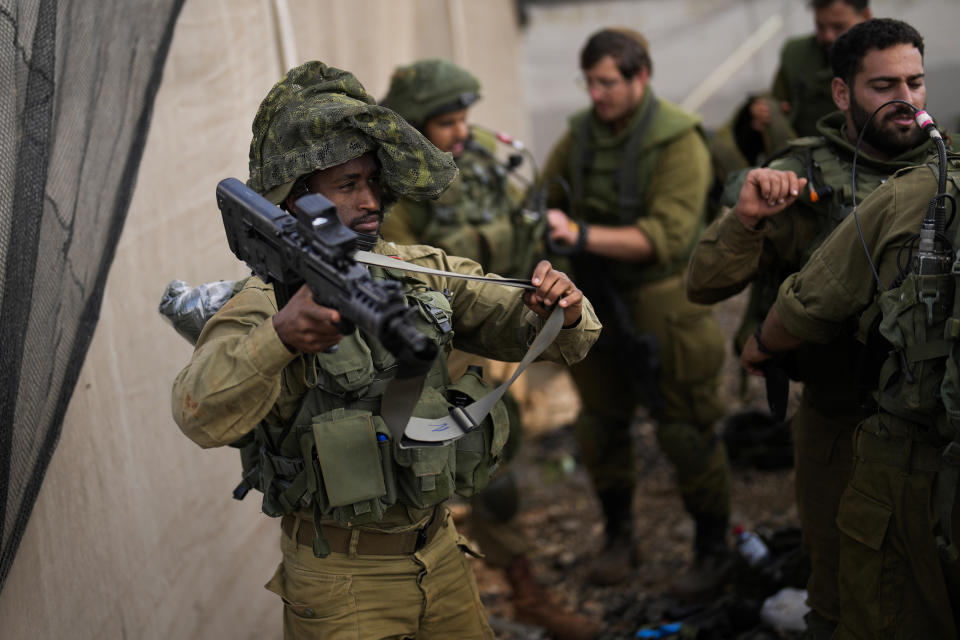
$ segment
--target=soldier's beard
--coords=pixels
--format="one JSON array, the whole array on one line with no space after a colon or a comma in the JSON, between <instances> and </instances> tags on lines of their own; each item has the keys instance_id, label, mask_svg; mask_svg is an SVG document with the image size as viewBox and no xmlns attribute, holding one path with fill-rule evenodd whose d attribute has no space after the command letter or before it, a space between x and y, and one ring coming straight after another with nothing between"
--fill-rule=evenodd
<instances>
[{"instance_id":1,"label":"soldier's beard","mask_svg":"<svg viewBox=\"0 0 960 640\"><path fill-rule=\"evenodd\" d=\"M905 115L913 118L913 111L903 104L893 104L882 110L876 115L863 134L863 141L874 149L891 157L895 157L920 145L924 141L925 135L915 123L905 129L893 123L893 118ZM849 111L856 131L854 132L857 136L866 124L871 114L858 103L851 91Z\"/></svg>"}]
</instances>

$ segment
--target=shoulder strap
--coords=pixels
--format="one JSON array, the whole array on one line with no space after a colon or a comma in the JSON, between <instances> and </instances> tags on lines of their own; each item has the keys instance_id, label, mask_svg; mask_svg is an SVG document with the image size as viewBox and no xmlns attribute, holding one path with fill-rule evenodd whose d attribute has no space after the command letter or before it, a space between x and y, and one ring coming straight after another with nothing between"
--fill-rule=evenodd
<instances>
[{"instance_id":1,"label":"shoulder strap","mask_svg":"<svg viewBox=\"0 0 960 640\"><path fill-rule=\"evenodd\" d=\"M576 146L575 153L570 153L570 173L572 196L573 201L569 204L574 218L583 214L576 210L579 204L583 201L585 186L585 175L588 167L592 165L595 153L592 143L590 133L591 120L588 114L580 120L579 125L574 132L576 139Z\"/></svg>"},{"instance_id":2,"label":"shoulder strap","mask_svg":"<svg viewBox=\"0 0 960 640\"><path fill-rule=\"evenodd\" d=\"M618 171L619 195L618 210L622 218L628 218L625 212L640 212L640 195L638 187L638 177L637 173L640 160L640 149L648 131L651 123L659 108L659 100L651 99L645 108L638 124L630 136L625 146L623 160Z\"/></svg>"}]
</instances>

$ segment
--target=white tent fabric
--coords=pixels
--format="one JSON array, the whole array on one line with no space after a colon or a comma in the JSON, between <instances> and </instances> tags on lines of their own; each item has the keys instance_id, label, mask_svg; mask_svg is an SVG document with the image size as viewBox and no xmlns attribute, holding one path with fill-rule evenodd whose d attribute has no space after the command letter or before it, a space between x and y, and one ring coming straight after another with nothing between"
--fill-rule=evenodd
<instances>
[{"instance_id":1,"label":"white tent fabric","mask_svg":"<svg viewBox=\"0 0 960 640\"><path fill-rule=\"evenodd\" d=\"M279 523L261 514L256 494L239 503L229 496L239 477L239 455L233 449L202 451L182 435L170 418L170 382L189 357L192 348L159 317L156 307L166 282L177 277L192 283L244 276L245 269L228 251L214 199L215 182L226 176L246 177L250 125L259 101L285 69L284 56L295 56L294 64L314 58L353 71L375 96L383 96L393 67L427 56L447 57L472 70L482 82L484 99L471 113L476 122L524 136L530 126L522 116L519 37L511 0L324 0L187 0L179 19L159 92L131 206L106 287L100 320L63 424L62 435L0 599L3 638L259 638L280 636L280 602L262 587L279 561Z\"/></svg>"}]
</instances>

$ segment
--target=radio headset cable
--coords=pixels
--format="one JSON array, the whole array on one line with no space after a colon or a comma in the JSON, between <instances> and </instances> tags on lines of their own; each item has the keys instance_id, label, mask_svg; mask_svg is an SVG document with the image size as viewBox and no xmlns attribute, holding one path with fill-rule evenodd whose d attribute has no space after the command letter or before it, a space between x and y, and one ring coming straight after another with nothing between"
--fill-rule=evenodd
<instances>
[{"instance_id":1,"label":"radio headset cable","mask_svg":"<svg viewBox=\"0 0 960 640\"><path fill-rule=\"evenodd\" d=\"M946 149L942 136L936 127L933 118L925 111L919 109L907 101L897 99L883 103L874 110L858 134L851 168L851 194L853 205L852 211L863 248L874 275L879 291L885 291L876 266L868 249L860 222L856 197L857 184L856 175L857 162L864 134L877 114L886 107L895 104L902 104L911 109L918 126L932 138L937 146L939 166L937 194L931 199L922 227L921 234L907 239L899 251L897 261L902 274L900 254L908 245L913 253L913 245L919 237L918 254L922 262L923 255L936 253L936 242L940 241L950 247L950 243L943 234L947 225L945 201L949 200L951 204L951 223L956 212L956 203L952 196L946 193L947 166Z\"/></svg>"}]
</instances>

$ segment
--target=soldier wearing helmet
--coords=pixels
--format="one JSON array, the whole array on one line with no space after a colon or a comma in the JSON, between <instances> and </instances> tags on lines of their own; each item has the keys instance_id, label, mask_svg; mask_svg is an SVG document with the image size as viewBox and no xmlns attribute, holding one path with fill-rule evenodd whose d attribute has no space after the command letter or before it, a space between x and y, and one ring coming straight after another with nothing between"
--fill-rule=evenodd
<instances>
[{"instance_id":1,"label":"soldier wearing helmet","mask_svg":"<svg viewBox=\"0 0 960 640\"><path fill-rule=\"evenodd\" d=\"M437 446L401 446L384 427L381 399L396 372L396 360L378 341L360 331L344 336L337 330L338 311L318 305L305 286L279 307L272 287L254 277L206 323L192 358L173 384L173 416L185 434L203 447L230 445L240 449L244 482L263 493L263 512L281 519L283 559L267 587L283 599L285 638L349 637L492 638L471 572L444 501L456 492L468 495L482 488L507 439L506 412L496 406L470 437ZM382 241L378 231L385 209L400 197L431 198L443 191L456 174L456 166L394 112L377 105L352 74L312 61L292 70L267 94L254 121L248 185L276 204L295 209L298 196L317 191L335 204L341 222L366 238L373 252L428 267L465 274L481 274L479 265L428 246L403 247ZM564 362L581 358L600 331L595 315L571 281L544 261L532 273L537 289L521 296L503 287L444 276L412 277L393 269L370 267L372 278L400 282L409 305L420 310L417 328L447 352L452 345L503 360L517 360L552 303L563 309L565 327L543 355ZM449 408L447 390L481 397L480 380L451 383L442 353L431 368L413 414L432 418Z\"/></svg>"},{"instance_id":2,"label":"soldier wearing helmet","mask_svg":"<svg viewBox=\"0 0 960 640\"><path fill-rule=\"evenodd\" d=\"M380 104L394 110L420 131L441 151L451 153L460 171L459 176L439 198L430 202L403 198L394 209L384 227L384 237L397 243L423 243L439 247L452 254L471 258L481 263L486 270L504 275L525 276L533 262L537 245L534 236L540 229L536 219L523 210L523 194L509 179L509 168L496 158L496 139L488 130L468 124L468 111L480 98L480 83L470 72L446 60L428 59L397 68L393 74L388 92Z\"/></svg>"}]
</instances>

